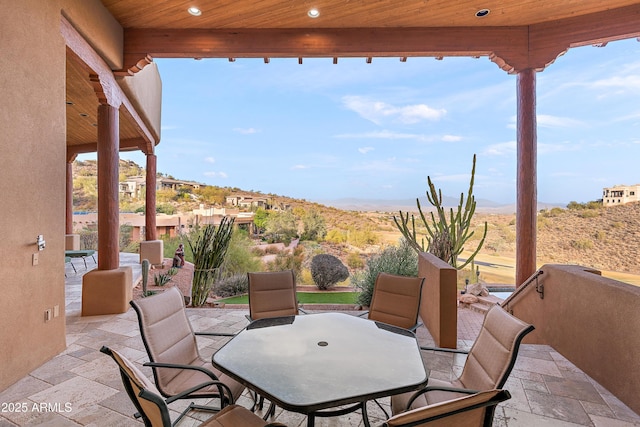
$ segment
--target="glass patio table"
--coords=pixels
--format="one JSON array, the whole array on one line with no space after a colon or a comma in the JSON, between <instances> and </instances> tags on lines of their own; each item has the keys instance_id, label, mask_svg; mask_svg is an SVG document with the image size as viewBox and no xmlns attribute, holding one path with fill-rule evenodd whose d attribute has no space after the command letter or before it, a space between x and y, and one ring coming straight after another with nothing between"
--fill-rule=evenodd
<instances>
[{"instance_id":1,"label":"glass patio table","mask_svg":"<svg viewBox=\"0 0 640 427\"><path fill-rule=\"evenodd\" d=\"M412 332L389 325L342 313L320 313L255 320L235 336L213 355L212 362L222 371L286 410L306 414L308 418L308 426L313 426L316 416L324 417L341 415L361 408L365 425L369 425L366 409L366 401L417 389L427 384L428 372L424 365L416 338ZM342 409L326 410L338 407Z\"/></svg>"}]
</instances>

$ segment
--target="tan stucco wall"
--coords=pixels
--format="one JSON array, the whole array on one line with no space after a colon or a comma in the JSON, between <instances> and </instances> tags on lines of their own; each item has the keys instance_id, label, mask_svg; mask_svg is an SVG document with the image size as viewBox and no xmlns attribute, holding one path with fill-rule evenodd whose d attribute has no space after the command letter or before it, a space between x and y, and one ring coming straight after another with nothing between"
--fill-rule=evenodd
<instances>
[{"instance_id":1,"label":"tan stucco wall","mask_svg":"<svg viewBox=\"0 0 640 427\"><path fill-rule=\"evenodd\" d=\"M521 319L534 325L536 330L525 338L525 342L533 342L550 345L565 357L615 395L636 412L640 412L640 372L638 360L640 353L640 287L631 285L600 276L598 272L584 267L563 265L545 265L540 268L543 272L538 281L544 286L544 299L540 298L535 289L535 282L519 296L515 295L505 301L505 308Z\"/></svg>"},{"instance_id":2,"label":"tan stucco wall","mask_svg":"<svg viewBox=\"0 0 640 427\"><path fill-rule=\"evenodd\" d=\"M162 85L160 76L157 65L153 62L134 75L125 77L118 82L126 95L147 125L151 128L158 140L160 139L161 119Z\"/></svg>"},{"instance_id":3,"label":"tan stucco wall","mask_svg":"<svg viewBox=\"0 0 640 427\"><path fill-rule=\"evenodd\" d=\"M418 268L418 276L425 278L422 291L420 310L420 316L424 324L428 329L438 347L451 348L457 348L457 270L431 253L419 253Z\"/></svg>"},{"instance_id":4,"label":"tan stucco wall","mask_svg":"<svg viewBox=\"0 0 640 427\"><path fill-rule=\"evenodd\" d=\"M0 337L0 391L4 389L65 349L65 299L64 276L66 163L65 114L65 45L59 31L61 8L71 5L70 15L74 16L93 32L107 34L111 26L101 12L104 8L98 0L24 0L18 1L0 0L0 91L2 98L0 105L0 148L3 160L0 175L3 208L0 213L4 226L0 227L0 257L4 265L1 284ZM44 323L44 311L59 305L60 316ZM38 252L35 243L39 233L46 239L46 249ZM32 255L38 253L38 266L32 266Z\"/></svg>"},{"instance_id":5,"label":"tan stucco wall","mask_svg":"<svg viewBox=\"0 0 640 427\"><path fill-rule=\"evenodd\" d=\"M71 22L74 27L113 70L120 70L123 66L123 30L121 26L102 4L101 2L94 0L59 0L63 15Z\"/></svg>"}]
</instances>

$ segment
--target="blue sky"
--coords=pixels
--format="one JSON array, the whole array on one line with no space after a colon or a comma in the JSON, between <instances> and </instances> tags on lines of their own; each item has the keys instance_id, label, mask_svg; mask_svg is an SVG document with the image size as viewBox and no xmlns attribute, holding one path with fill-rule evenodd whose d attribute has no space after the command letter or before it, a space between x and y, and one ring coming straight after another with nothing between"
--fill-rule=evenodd
<instances>
[{"instance_id":1,"label":"blue sky","mask_svg":"<svg viewBox=\"0 0 640 427\"><path fill-rule=\"evenodd\" d=\"M396 58L375 58L367 65L364 58L342 59L335 66L330 58L305 60L300 66L295 59L272 59L268 65L260 59L238 59L234 63L220 59L156 59L163 83L162 138L157 150L159 171L181 179L276 194L315 201L351 197L373 199L413 199L424 196L428 174L445 195L456 197L467 188L473 153L477 154L475 197L506 204L515 202L516 150L516 76L505 73L486 58L410 58L403 64ZM640 183L640 43L632 39L608 44L605 48L585 47L570 50L537 76L538 152L538 201L551 203L584 202L600 198L603 186ZM121 153L121 157L145 164L142 153Z\"/></svg>"}]
</instances>

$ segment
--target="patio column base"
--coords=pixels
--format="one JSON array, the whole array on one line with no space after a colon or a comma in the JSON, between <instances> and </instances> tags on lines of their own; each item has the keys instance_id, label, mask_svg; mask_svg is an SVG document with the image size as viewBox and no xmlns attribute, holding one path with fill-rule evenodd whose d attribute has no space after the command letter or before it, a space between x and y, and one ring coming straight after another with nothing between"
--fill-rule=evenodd
<instances>
[{"instance_id":1,"label":"patio column base","mask_svg":"<svg viewBox=\"0 0 640 427\"><path fill-rule=\"evenodd\" d=\"M130 308L129 303L133 296L132 267L126 266L111 270L93 270L87 273L83 276L82 297L82 316L86 316L125 313Z\"/></svg>"},{"instance_id":2,"label":"patio column base","mask_svg":"<svg viewBox=\"0 0 640 427\"><path fill-rule=\"evenodd\" d=\"M78 234L66 234L65 237L65 250L80 250L80 235Z\"/></svg>"},{"instance_id":3,"label":"patio column base","mask_svg":"<svg viewBox=\"0 0 640 427\"><path fill-rule=\"evenodd\" d=\"M149 261L151 265L156 266L162 266L164 259L163 240L150 240L148 241L141 241L139 253L140 253L140 262L145 259Z\"/></svg>"}]
</instances>

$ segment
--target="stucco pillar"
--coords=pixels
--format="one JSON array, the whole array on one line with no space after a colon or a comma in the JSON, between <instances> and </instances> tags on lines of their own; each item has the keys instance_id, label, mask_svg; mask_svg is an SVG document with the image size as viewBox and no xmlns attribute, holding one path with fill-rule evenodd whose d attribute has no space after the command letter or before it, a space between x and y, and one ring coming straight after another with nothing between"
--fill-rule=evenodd
<instances>
[{"instance_id":1,"label":"stucco pillar","mask_svg":"<svg viewBox=\"0 0 640 427\"><path fill-rule=\"evenodd\" d=\"M537 181L537 145L536 102L536 71L532 69L525 69L517 73L517 176L516 231L516 286L520 285L536 271Z\"/></svg>"},{"instance_id":2,"label":"stucco pillar","mask_svg":"<svg viewBox=\"0 0 640 427\"><path fill-rule=\"evenodd\" d=\"M73 160L67 161L66 168L66 208L65 229L65 233L68 235L73 233L73 171L72 166Z\"/></svg>"},{"instance_id":3,"label":"stucco pillar","mask_svg":"<svg viewBox=\"0 0 640 427\"><path fill-rule=\"evenodd\" d=\"M109 105L99 105L98 110L98 132L97 155L98 181L98 270L112 270L119 267L119 196L118 192L119 176L119 120L118 109Z\"/></svg>"},{"instance_id":4,"label":"stucco pillar","mask_svg":"<svg viewBox=\"0 0 640 427\"><path fill-rule=\"evenodd\" d=\"M146 192L145 207L145 240L157 240L156 219L156 182L157 160L157 156L154 154L147 154L146 159L146 184L145 188Z\"/></svg>"}]
</instances>

